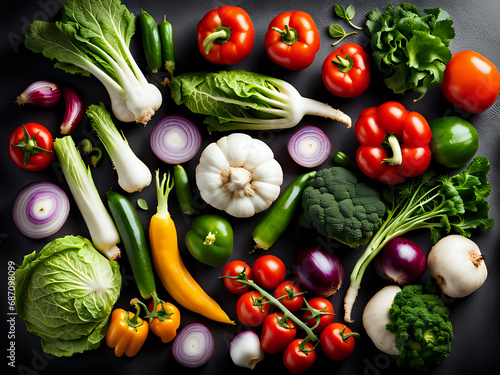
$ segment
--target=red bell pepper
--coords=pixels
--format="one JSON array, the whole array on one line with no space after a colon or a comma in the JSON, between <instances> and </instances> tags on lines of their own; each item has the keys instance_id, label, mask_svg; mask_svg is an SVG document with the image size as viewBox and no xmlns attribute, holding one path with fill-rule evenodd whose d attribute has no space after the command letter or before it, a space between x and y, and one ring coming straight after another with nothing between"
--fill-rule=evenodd
<instances>
[{"instance_id":1,"label":"red bell pepper","mask_svg":"<svg viewBox=\"0 0 500 375\"><path fill-rule=\"evenodd\" d=\"M199 22L197 28L197 33L198 47L202 55L209 61L213 63L225 65L230 65L238 63L249 55L253 47L255 35L254 27L250 18L247 12L241 8L235 6L225 5L208 12Z\"/></svg>"},{"instance_id":2,"label":"red bell pepper","mask_svg":"<svg viewBox=\"0 0 500 375\"><path fill-rule=\"evenodd\" d=\"M371 79L370 70L370 58L360 45L353 43L346 43L328 55L322 66L322 77L325 87L334 95L345 98L352 98L361 95L368 87Z\"/></svg>"},{"instance_id":3,"label":"red bell pepper","mask_svg":"<svg viewBox=\"0 0 500 375\"><path fill-rule=\"evenodd\" d=\"M302 11L287 11L276 16L270 23L265 38L265 48L267 53L271 60L280 65L292 70L299 70L307 67L312 63L320 46L320 38L319 33L314 21L310 15Z\"/></svg>"},{"instance_id":4,"label":"red bell pepper","mask_svg":"<svg viewBox=\"0 0 500 375\"><path fill-rule=\"evenodd\" d=\"M368 176L386 184L400 184L408 177L415 177L421 174L428 168L431 158L430 142L432 137L431 129L423 116L416 112L408 112L404 106L397 102L391 101L376 107L371 107L362 111L358 120L355 125L355 134L361 145L357 150L356 159L359 168Z\"/></svg>"}]
</instances>

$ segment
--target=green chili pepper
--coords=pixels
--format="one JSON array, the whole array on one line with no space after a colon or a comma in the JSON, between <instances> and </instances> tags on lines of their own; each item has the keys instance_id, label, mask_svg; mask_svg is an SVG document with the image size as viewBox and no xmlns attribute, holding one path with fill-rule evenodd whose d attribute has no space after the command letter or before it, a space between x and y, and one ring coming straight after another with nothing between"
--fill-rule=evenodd
<instances>
[{"instance_id":1,"label":"green chili pepper","mask_svg":"<svg viewBox=\"0 0 500 375\"><path fill-rule=\"evenodd\" d=\"M183 212L188 215L193 214L195 210L194 208L192 194L187 173L185 169L180 165L176 165L173 169L174 185L178 201L180 205Z\"/></svg>"},{"instance_id":2,"label":"green chili pepper","mask_svg":"<svg viewBox=\"0 0 500 375\"><path fill-rule=\"evenodd\" d=\"M141 24L142 40L143 46L146 57L147 62L152 72L155 73L160 69L162 65L162 61L161 42L158 28L154 19L148 13L143 10L139 16L140 26Z\"/></svg>"},{"instance_id":3,"label":"green chili pepper","mask_svg":"<svg viewBox=\"0 0 500 375\"><path fill-rule=\"evenodd\" d=\"M197 217L193 222L190 229L187 233L185 239L185 243L189 251L194 258L203 263L215 267L221 266L226 263L232 254L233 246L233 230L229 222L224 218L220 216L211 214L205 214Z\"/></svg>"},{"instance_id":4,"label":"green chili pepper","mask_svg":"<svg viewBox=\"0 0 500 375\"><path fill-rule=\"evenodd\" d=\"M166 15L164 15L163 21L159 26L159 31L161 43L161 50L165 68L170 74L172 79L174 77L175 63L175 58L174 43L172 26L166 19Z\"/></svg>"},{"instance_id":5,"label":"green chili pepper","mask_svg":"<svg viewBox=\"0 0 500 375\"><path fill-rule=\"evenodd\" d=\"M316 174L316 170L299 176L293 181L292 181L273 204L264 217L257 225L252 234L255 244L255 248L260 248L266 250L274 244L283 233L289 224L296 210L297 206L300 202L300 198L303 192L310 180Z\"/></svg>"},{"instance_id":6,"label":"green chili pepper","mask_svg":"<svg viewBox=\"0 0 500 375\"><path fill-rule=\"evenodd\" d=\"M149 299L156 290L154 275L148 249L146 237L141 223L136 212L127 198L121 194L110 189L106 194L108 206L117 228L122 242L125 248L128 260L141 296L145 299Z\"/></svg>"},{"instance_id":7,"label":"green chili pepper","mask_svg":"<svg viewBox=\"0 0 500 375\"><path fill-rule=\"evenodd\" d=\"M479 138L477 130L467 121L459 117L453 116L449 116L436 119L429 123L432 133L432 137L430 145L434 161L439 164L449 168L454 168L461 167L469 163L478 150L479 144Z\"/></svg>"}]
</instances>

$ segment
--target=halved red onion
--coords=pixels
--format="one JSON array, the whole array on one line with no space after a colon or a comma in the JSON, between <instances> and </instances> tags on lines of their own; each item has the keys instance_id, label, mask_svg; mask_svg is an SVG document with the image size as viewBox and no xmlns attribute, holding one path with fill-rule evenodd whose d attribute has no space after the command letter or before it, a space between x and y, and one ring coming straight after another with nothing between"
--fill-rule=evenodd
<instances>
[{"instance_id":1,"label":"halved red onion","mask_svg":"<svg viewBox=\"0 0 500 375\"><path fill-rule=\"evenodd\" d=\"M52 107L56 105L59 101L61 96L61 92L56 84L49 81L44 80L40 80L33 83L28 86L17 98L15 102L20 105L23 105L29 103L36 106L43 107Z\"/></svg>"},{"instance_id":2,"label":"halved red onion","mask_svg":"<svg viewBox=\"0 0 500 375\"><path fill-rule=\"evenodd\" d=\"M72 88L68 86L64 86L62 90L65 106L65 114L62 123L60 127L60 131L62 135L70 134L80 125L83 119L85 113L84 102L80 94Z\"/></svg>"},{"instance_id":3,"label":"halved red onion","mask_svg":"<svg viewBox=\"0 0 500 375\"><path fill-rule=\"evenodd\" d=\"M295 162L300 165L305 167L312 168L320 165L327 159L331 152L332 146L331 142L327 135L320 129L314 126L305 126L295 132L289 140L287 147L290 155Z\"/></svg>"},{"instance_id":4,"label":"halved red onion","mask_svg":"<svg viewBox=\"0 0 500 375\"><path fill-rule=\"evenodd\" d=\"M342 286L345 274L343 266L339 258L335 255L320 249L312 248L314 249L304 249L297 252L293 261L293 266L294 272L299 281L300 285L305 289L318 295L326 298L334 294Z\"/></svg>"},{"instance_id":5,"label":"halved red onion","mask_svg":"<svg viewBox=\"0 0 500 375\"><path fill-rule=\"evenodd\" d=\"M378 254L375 259L375 269L380 276L388 280L396 282L402 286L410 284L422 275L426 271L427 265L427 259L425 254L421 248L415 243L406 239L397 237L390 240L384 247L381 253Z\"/></svg>"},{"instance_id":6,"label":"halved red onion","mask_svg":"<svg viewBox=\"0 0 500 375\"><path fill-rule=\"evenodd\" d=\"M174 341L172 347L172 354L178 363L184 366L193 368L204 365L212 356L214 351L215 345L213 336L210 330L202 324L198 323L192 323L183 328L181 332L177 336Z\"/></svg>"},{"instance_id":7,"label":"halved red onion","mask_svg":"<svg viewBox=\"0 0 500 375\"><path fill-rule=\"evenodd\" d=\"M58 186L49 182L35 182L23 188L16 197L13 204L13 221L17 229L25 236L32 239L39 239L48 237L60 230L66 221L69 214L70 208L69 200L65 192Z\"/></svg>"},{"instance_id":8,"label":"halved red onion","mask_svg":"<svg viewBox=\"0 0 500 375\"><path fill-rule=\"evenodd\" d=\"M169 164L180 164L189 161L196 155L200 148L201 144L201 135L199 130L195 124L190 120L183 116L177 115L168 115L159 120L152 132L150 138L150 146L154 154L162 161Z\"/></svg>"}]
</instances>

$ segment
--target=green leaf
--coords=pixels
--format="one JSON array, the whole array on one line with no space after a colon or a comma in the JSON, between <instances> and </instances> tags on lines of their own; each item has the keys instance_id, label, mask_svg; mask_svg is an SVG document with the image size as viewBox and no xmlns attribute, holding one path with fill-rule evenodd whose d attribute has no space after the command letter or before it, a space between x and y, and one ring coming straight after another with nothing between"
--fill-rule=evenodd
<instances>
[{"instance_id":1,"label":"green leaf","mask_svg":"<svg viewBox=\"0 0 500 375\"><path fill-rule=\"evenodd\" d=\"M140 198L137 201L137 203L138 207L142 209L147 211L148 209L148 205L146 201L144 199Z\"/></svg>"},{"instance_id":2,"label":"green leaf","mask_svg":"<svg viewBox=\"0 0 500 375\"><path fill-rule=\"evenodd\" d=\"M334 10L338 17L346 19L346 11L343 6L339 5L335 5Z\"/></svg>"},{"instance_id":3,"label":"green leaf","mask_svg":"<svg viewBox=\"0 0 500 375\"><path fill-rule=\"evenodd\" d=\"M346 33L345 32L342 26L338 24L331 24L329 27L329 34L334 38L340 38L344 37Z\"/></svg>"},{"instance_id":4,"label":"green leaf","mask_svg":"<svg viewBox=\"0 0 500 375\"><path fill-rule=\"evenodd\" d=\"M353 19L355 15L355 9L353 5L352 4L348 6L345 11L345 18L349 20Z\"/></svg>"}]
</instances>

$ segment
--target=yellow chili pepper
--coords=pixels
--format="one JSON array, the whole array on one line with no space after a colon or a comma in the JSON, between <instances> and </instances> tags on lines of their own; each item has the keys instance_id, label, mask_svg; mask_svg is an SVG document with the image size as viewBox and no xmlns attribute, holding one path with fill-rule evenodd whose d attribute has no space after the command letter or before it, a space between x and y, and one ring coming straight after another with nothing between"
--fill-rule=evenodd
<instances>
[{"instance_id":1,"label":"yellow chili pepper","mask_svg":"<svg viewBox=\"0 0 500 375\"><path fill-rule=\"evenodd\" d=\"M143 320L139 317L140 307L134 298L131 302L136 308L136 313L130 318L130 312L123 309L115 309L112 314L111 318L111 322L106 334L106 343L110 348L114 348L115 356L120 357L124 354L129 357L135 356L143 345L147 337L149 330L149 326L148 322Z\"/></svg>"},{"instance_id":2,"label":"yellow chili pepper","mask_svg":"<svg viewBox=\"0 0 500 375\"><path fill-rule=\"evenodd\" d=\"M231 324L235 324L222 309L217 302L210 297L201 287L192 276L186 268L181 257L178 246L177 233L175 225L168 210L168 196L173 187L173 179L171 182L170 175L164 175L160 185L159 171L157 169L156 174L156 183L158 199L157 213L151 218L149 232L153 262L156 271L163 285L167 291L179 304L188 309L215 321Z\"/></svg>"}]
</instances>

